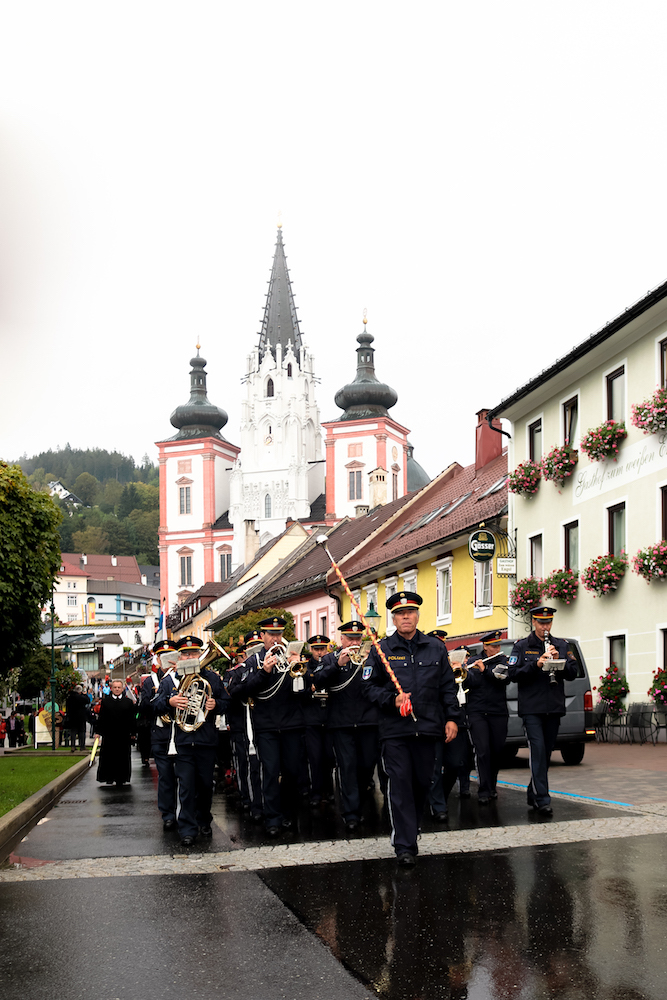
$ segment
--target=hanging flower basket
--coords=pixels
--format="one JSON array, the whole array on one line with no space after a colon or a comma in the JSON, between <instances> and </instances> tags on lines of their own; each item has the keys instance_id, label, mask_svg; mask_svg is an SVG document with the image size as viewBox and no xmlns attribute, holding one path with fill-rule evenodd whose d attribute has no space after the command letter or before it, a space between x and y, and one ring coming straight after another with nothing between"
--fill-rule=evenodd
<instances>
[{"instance_id":1,"label":"hanging flower basket","mask_svg":"<svg viewBox=\"0 0 667 1000\"><path fill-rule=\"evenodd\" d=\"M586 569L581 573L581 582L586 589L593 592L597 596L603 596L617 589L619 583L625 573L628 563L628 558L623 550L618 557L611 554L602 555L592 560Z\"/></svg>"},{"instance_id":2,"label":"hanging flower basket","mask_svg":"<svg viewBox=\"0 0 667 1000\"><path fill-rule=\"evenodd\" d=\"M633 404L631 421L633 425L648 435L667 429L667 388L658 388L651 398L640 404Z\"/></svg>"},{"instance_id":3,"label":"hanging flower basket","mask_svg":"<svg viewBox=\"0 0 667 1000\"><path fill-rule=\"evenodd\" d=\"M529 617L531 609L539 605L541 600L541 581L533 577L529 577L518 581L512 593L511 600L511 608L523 616Z\"/></svg>"},{"instance_id":4,"label":"hanging flower basket","mask_svg":"<svg viewBox=\"0 0 667 1000\"><path fill-rule=\"evenodd\" d=\"M664 710L667 706L667 668L661 668L653 672L653 680L650 688L647 693L654 702L656 707Z\"/></svg>"},{"instance_id":5,"label":"hanging flower basket","mask_svg":"<svg viewBox=\"0 0 667 1000\"><path fill-rule=\"evenodd\" d=\"M611 663L604 674L600 676L600 684L597 690L600 702L606 705L608 714L616 719L624 710L623 700L629 693L626 676L620 672L616 664Z\"/></svg>"},{"instance_id":6,"label":"hanging flower basket","mask_svg":"<svg viewBox=\"0 0 667 1000\"><path fill-rule=\"evenodd\" d=\"M637 552L632 561L633 571L642 577L649 583L653 580L667 580L667 541L663 540L657 543Z\"/></svg>"},{"instance_id":7,"label":"hanging flower basket","mask_svg":"<svg viewBox=\"0 0 667 1000\"><path fill-rule=\"evenodd\" d=\"M531 459L519 465L509 474L508 483L508 490L513 493L520 495L533 495L537 492L542 472L542 467L540 463L533 462Z\"/></svg>"},{"instance_id":8,"label":"hanging flower basket","mask_svg":"<svg viewBox=\"0 0 667 1000\"><path fill-rule=\"evenodd\" d=\"M542 598L547 599L555 599L563 602L569 605L576 599L578 591L578 574L570 569L560 569L554 571L542 581Z\"/></svg>"},{"instance_id":9,"label":"hanging flower basket","mask_svg":"<svg viewBox=\"0 0 667 1000\"><path fill-rule=\"evenodd\" d=\"M569 445L565 445L561 447L555 445L551 450L542 460L542 474L544 479L553 482L561 488L567 479L571 477L578 460L578 452Z\"/></svg>"},{"instance_id":10,"label":"hanging flower basket","mask_svg":"<svg viewBox=\"0 0 667 1000\"><path fill-rule=\"evenodd\" d=\"M591 461L601 461L610 458L616 461L620 444L627 436L627 431L624 422L619 422L612 420L607 420L598 427L589 430L580 442L581 450L585 452Z\"/></svg>"}]
</instances>

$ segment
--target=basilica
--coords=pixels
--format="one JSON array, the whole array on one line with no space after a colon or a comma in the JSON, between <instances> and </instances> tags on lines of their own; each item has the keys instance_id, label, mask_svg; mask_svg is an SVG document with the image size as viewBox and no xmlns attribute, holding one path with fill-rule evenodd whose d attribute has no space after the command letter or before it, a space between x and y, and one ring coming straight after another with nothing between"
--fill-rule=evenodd
<instances>
[{"instance_id":1,"label":"basilica","mask_svg":"<svg viewBox=\"0 0 667 1000\"><path fill-rule=\"evenodd\" d=\"M373 338L365 326L357 338L357 369L354 379L336 393L334 403L343 413L322 423L317 400L313 358L301 335L281 230L279 226L258 344L249 352L244 379L246 391L236 445L220 433L229 420L226 411L208 401L206 383L206 360L198 353L191 361L189 400L175 409L169 418L177 433L158 442L160 474L160 521L159 536L161 589L170 609L188 600L204 584L226 581L238 567L251 563L260 548L297 522L308 532L357 516L427 485L429 478L413 457L407 429L388 414L399 398L393 388L379 381L375 373Z\"/></svg>"}]
</instances>

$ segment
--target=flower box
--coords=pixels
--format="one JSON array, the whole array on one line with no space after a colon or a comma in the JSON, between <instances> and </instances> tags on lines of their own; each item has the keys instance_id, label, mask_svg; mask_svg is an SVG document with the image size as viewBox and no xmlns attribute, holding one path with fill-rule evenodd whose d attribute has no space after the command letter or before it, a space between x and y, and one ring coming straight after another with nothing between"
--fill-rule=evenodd
<instances>
[{"instance_id":1,"label":"flower box","mask_svg":"<svg viewBox=\"0 0 667 1000\"><path fill-rule=\"evenodd\" d=\"M643 431L647 436L667 429L667 388L658 388L650 399L645 400L642 404L632 404L632 415L631 419L634 426Z\"/></svg>"},{"instance_id":2,"label":"flower box","mask_svg":"<svg viewBox=\"0 0 667 1000\"><path fill-rule=\"evenodd\" d=\"M616 461L620 444L627 436L627 431L624 422L619 422L612 420L608 420L596 428L590 429L580 442L580 449L585 452L591 461L603 461L610 458Z\"/></svg>"},{"instance_id":3,"label":"flower box","mask_svg":"<svg viewBox=\"0 0 667 1000\"><path fill-rule=\"evenodd\" d=\"M616 590L620 581L625 573L628 563L627 556L623 550L618 557L612 554L602 555L593 559L581 575L581 581L584 587L598 596L603 596L612 591Z\"/></svg>"},{"instance_id":4,"label":"flower box","mask_svg":"<svg viewBox=\"0 0 667 1000\"><path fill-rule=\"evenodd\" d=\"M653 580L667 580L667 541L663 540L657 543L637 552L632 561L633 571L642 577L649 583Z\"/></svg>"},{"instance_id":5,"label":"flower box","mask_svg":"<svg viewBox=\"0 0 667 1000\"><path fill-rule=\"evenodd\" d=\"M661 668L654 671L652 684L648 692L649 697L654 701L656 708L663 712L667 706L667 668Z\"/></svg>"},{"instance_id":6,"label":"flower box","mask_svg":"<svg viewBox=\"0 0 667 1000\"><path fill-rule=\"evenodd\" d=\"M541 593L543 599L555 599L563 602L569 605L576 599L578 591L578 574L570 569L560 569L554 571L542 581Z\"/></svg>"},{"instance_id":7,"label":"flower box","mask_svg":"<svg viewBox=\"0 0 667 1000\"><path fill-rule=\"evenodd\" d=\"M529 618L531 609L539 605L541 601L541 581L534 577L530 577L518 581L512 592L510 603L512 609L525 617Z\"/></svg>"},{"instance_id":8,"label":"flower box","mask_svg":"<svg viewBox=\"0 0 667 1000\"><path fill-rule=\"evenodd\" d=\"M609 715L616 718L624 711L623 699L629 694L626 676L620 672L616 664L611 663L604 674L600 676L600 684L597 690L600 701L605 704Z\"/></svg>"},{"instance_id":9,"label":"flower box","mask_svg":"<svg viewBox=\"0 0 667 1000\"><path fill-rule=\"evenodd\" d=\"M533 495L537 492L542 472L542 468L541 463L537 463L530 460L520 464L509 474L508 481L508 490L513 493L520 495L524 494L529 495Z\"/></svg>"},{"instance_id":10,"label":"flower box","mask_svg":"<svg viewBox=\"0 0 667 1000\"><path fill-rule=\"evenodd\" d=\"M551 450L542 460L542 474L544 479L553 482L561 488L564 484L566 479L571 477L578 460L578 452L569 445L560 446L554 446Z\"/></svg>"}]
</instances>

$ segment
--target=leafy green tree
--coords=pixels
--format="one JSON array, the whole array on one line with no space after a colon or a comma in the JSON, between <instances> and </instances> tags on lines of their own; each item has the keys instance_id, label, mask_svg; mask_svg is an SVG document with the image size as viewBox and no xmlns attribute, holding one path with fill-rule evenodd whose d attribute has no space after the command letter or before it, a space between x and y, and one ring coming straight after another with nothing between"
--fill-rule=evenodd
<instances>
[{"instance_id":1,"label":"leafy green tree","mask_svg":"<svg viewBox=\"0 0 667 1000\"><path fill-rule=\"evenodd\" d=\"M136 544L138 551L148 554L150 557L148 561L151 565L157 565L159 560L158 548L157 544L158 540L159 515L157 511L133 510L128 519L135 529Z\"/></svg>"},{"instance_id":2,"label":"leafy green tree","mask_svg":"<svg viewBox=\"0 0 667 1000\"><path fill-rule=\"evenodd\" d=\"M115 513L123 492L123 486L114 479L110 479L105 483L99 504L101 510L106 514Z\"/></svg>"},{"instance_id":3,"label":"leafy green tree","mask_svg":"<svg viewBox=\"0 0 667 1000\"><path fill-rule=\"evenodd\" d=\"M100 490L100 484L96 477L87 472L82 472L75 480L71 491L87 506L91 506L95 503Z\"/></svg>"},{"instance_id":4,"label":"leafy green tree","mask_svg":"<svg viewBox=\"0 0 667 1000\"><path fill-rule=\"evenodd\" d=\"M124 487L118 507L117 512L119 518L123 519L129 516L132 511L141 509L142 503L134 483L131 483Z\"/></svg>"},{"instance_id":5,"label":"leafy green tree","mask_svg":"<svg viewBox=\"0 0 667 1000\"><path fill-rule=\"evenodd\" d=\"M287 640L294 640L296 636L293 615L287 610L276 608L264 608L256 611L252 611L227 623L215 636L217 642L224 646L236 646L245 634L255 628L263 619L271 617L281 617L285 619L286 625L284 636Z\"/></svg>"},{"instance_id":6,"label":"leafy green tree","mask_svg":"<svg viewBox=\"0 0 667 1000\"><path fill-rule=\"evenodd\" d=\"M75 531L72 535L72 551L81 553L98 554L108 554L110 551L110 540L109 535L103 528L92 526L88 526L83 530Z\"/></svg>"},{"instance_id":7,"label":"leafy green tree","mask_svg":"<svg viewBox=\"0 0 667 1000\"><path fill-rule=\"evenodd\" d=\"M159 511L159 490L158 486L140 482L134 484L138 496L141 502L141 506L144 511Z\"/></svg>"},{"instance_id":8,"label":"leafy green tree","mask_svg":"<svg viewBox=\"0 0 667 1000\"><path fill-rule=\"evenodd\" d=\"M16 688L21 698L29 700L39 697L41 691L48 692L50 683L51 663L51 652L50 647L40 646L27 656L20 672ZM60 651L56 649L55 653L57 670L61 665L61 656Z\"/></svg>"},{"instance_id":9,"label":"leafy green tree","mask_svg":"<svg viewBox=\"0 0 667 1000\"><path fill-rule=\"evenodd\" d=\"M22 665L27 654L39 646L41 631L41 609L49 601L54 580L60 566L60 539L58 528L62 515L50 497L33 489L19 466L12 466L0 461L0 608L0 646L3 652L0 661L0 673L5 674L11 669Z\"/></svg>"}]
</instances>

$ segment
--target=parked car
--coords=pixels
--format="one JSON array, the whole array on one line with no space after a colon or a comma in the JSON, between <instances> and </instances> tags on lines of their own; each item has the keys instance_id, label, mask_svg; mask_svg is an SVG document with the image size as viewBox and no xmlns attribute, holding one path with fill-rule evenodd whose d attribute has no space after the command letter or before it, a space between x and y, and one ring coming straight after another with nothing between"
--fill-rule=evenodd
<instances>
[{"instance_id":1,"label":"parked car","mask_svg":"<svg viewBox=\"0 0 667 1000\"><path fill-rule=\"evenodd\" d=\"M578 673L574 680L564 682L565 688L566 715L562 718L556 743L556 747L561 753L565 765L577 765L583 760L586 742L594 741L596 732L593 711L593 700L589 676L582 651L576 640L567 639L577 661ZM518 715L518 691L516 682L507 685L507 700L509 711L508 733L503 756L506 762L514 758L520 749L528 746L521 719ZM513 640L504 640L501 644L501 650L509 657L514 644ZM470 647L474 654L482 653L482 644L475 644Z\"/></svg>"}]
</instances>

